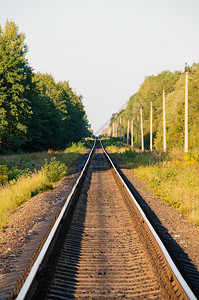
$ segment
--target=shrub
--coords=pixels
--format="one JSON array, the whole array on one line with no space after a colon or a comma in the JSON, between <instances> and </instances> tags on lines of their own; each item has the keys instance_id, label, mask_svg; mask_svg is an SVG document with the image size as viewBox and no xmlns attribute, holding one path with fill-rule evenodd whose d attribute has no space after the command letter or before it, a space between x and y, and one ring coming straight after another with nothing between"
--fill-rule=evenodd
<instances>
[{"instance_id":1,"label":"shrub","mask_svg":"<svg viewBox=\"0 0 199 300\"><path fill-rule=\"evenodd\" d=\"M52 157L49 163L47 163L47 159L45 160L45 164L42 168L42 172L43 170L45 174L49 181L50 180L51 182L55 182L59 180L65 176L66 174L67 168L65 164L61 163L60 162L56 160L56 157Z\"/></svg>"},{"instance_id":2,"label":"shrub","mask_svg":"<svg viewBox=\"0 0 199 300\"><path fill-rule=\"evenodd\" d=\"M0 184L3 185L4 185L9 182L15 180L16 182L18 178L23 175L31 175L32 172L27 168L26 170L21 170L16 167L12 167L10 168L6 165L0 165Z\"/></svg>"},{"instance_id":3,"label":"shrub","mask_svg":"<svg viewBox=\"0 0 199 300\"><path fill-rule=\"evenodd\" d=\"M21 170L16 167L12 167L9 171L8 169L8 182L13 180L17 180L21 175L25 174L30 173L29 169L28 169L24 171Z\"/></svg>"},{"instance_id":4,"label":"shrub","mask_svg":"<svg viewBox=\"0 0 199 300\"><path fill-rule=\"evenodd\" d=\"M7 171L8 169L6 165L0 165L0 181L1 185L3 185L8 182L8 176Z\"/></svg>"}]
</instances>

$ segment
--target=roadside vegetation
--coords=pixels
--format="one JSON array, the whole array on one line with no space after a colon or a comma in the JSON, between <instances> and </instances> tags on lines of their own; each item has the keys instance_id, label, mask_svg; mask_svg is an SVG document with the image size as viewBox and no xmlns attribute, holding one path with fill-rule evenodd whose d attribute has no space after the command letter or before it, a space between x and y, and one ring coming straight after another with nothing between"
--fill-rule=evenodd
<instances>
[{"instance_id":1,"label":"roadside vegetation","mask_svg":"<svg viewBox=\"0 0 199 300\"><path fill-rule=\"evenodd\" d=\"M0 156L0 228L5 228L9 222L10 216L16 211L17 207L27 201L33 196L41 192L49 190L53 188L53 183L62 179L66 174L68 170L86 150L86 148L91 147L92 140L88 140L84 142L73 143L67 147L64 151L56 151L50 150L46 152L42 152L21 154L4 155Z\"/></svg>"},{"instance_id":2,"label":"roadside vegetation","mask_svg":"<svg viewBox=\"0 0 199 300\"><path fill-rule=\"evenodd\" d=\"M119 160L129 167L137 177L146 183L147 187L151 189L159 199L166 202L170 205L174 206L179 212L187 216L190 223L193 223L199 226L199 149L195 149L185 155L183 149L171 149L167 152L159 151L144 151L144 152L132 150L131 147L123 143L118 138L104 139L103 141L107 151L115 156Z\"/></svg>"}]
</instances>

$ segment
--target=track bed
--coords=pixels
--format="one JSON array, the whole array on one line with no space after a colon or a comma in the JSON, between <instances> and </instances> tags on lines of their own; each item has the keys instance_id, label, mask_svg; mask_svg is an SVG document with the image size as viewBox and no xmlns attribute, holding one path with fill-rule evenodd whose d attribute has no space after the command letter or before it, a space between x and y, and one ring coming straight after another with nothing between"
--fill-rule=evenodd
<instances>
[{"instance_id":1,"label":"track bed","mask_svg":"<svg viewBox=\"0 0 199 300\"><path fill-rule=\"evenodd\" d=\"M157 265L154 264L154 258L150 258L150 252L141 231L139 230L137 221L133 211L126 204L125 196L121 191L116 181L112 171L102 150L98 144L93 155L81 193L72 216L70 224L63 225L61 232L61 236L57 239L54 249L47 264L40 274L33 299L101 299L115 299L128 298L133 299L137 298L141 299L145 298L150 299L164 299L168 297L175 297L169 282L164 282L157 270Z\"/></svg>"}]
</instances>

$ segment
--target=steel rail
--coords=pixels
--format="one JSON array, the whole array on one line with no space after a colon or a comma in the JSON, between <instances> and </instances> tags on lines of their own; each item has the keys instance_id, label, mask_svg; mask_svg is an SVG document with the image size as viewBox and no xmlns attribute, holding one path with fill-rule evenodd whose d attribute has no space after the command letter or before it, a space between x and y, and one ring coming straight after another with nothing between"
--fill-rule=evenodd
<instances>
[{"instance_id":1,"label":"steel rail","mask_svg":"<svg viewBox=\"0 0 199 300\"><path fill-rule=\"evenodd\" d=\"M100 140L100 143L102 148L110 163L120 180L122 184L125 188L128 194L129 195L140 214L143 220L147 226L154 239L158 245L160 249L168 264L171 271L177 280L184 293L189 299L193 300L197 300L196 296L194 294L189 286L179 271L170 255L169 254L163 243L159 237L155 230L149 221L144 212L138 203L133 195L125 182L119 173L111 159Z\"/></svg>"},{"instance_id":2,"label":"steel rail","mask_svg":"<svg viewBox=\"0 0 199 300\"><path fill-rule=\"evenodd\" d=\"M96 140L95 140L86 162L82 170L73 187L66 200L64 205L49 234L37 258L31 269L31 270L24 283L18 295L17 296L16 300L24 300L29 290L39 268L43 260L50 245L58 227L62 219L71 200L83 175L90 160L92 154L94 150L96 144Z\"/></svg>"}]
</instances>

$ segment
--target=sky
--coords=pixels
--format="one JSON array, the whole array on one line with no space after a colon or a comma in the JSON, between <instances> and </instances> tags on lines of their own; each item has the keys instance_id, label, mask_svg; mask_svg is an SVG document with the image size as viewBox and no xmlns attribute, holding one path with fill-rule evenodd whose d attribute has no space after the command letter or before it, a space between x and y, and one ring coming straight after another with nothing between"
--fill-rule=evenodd
<instances>
[{"instance_id":1,"label":"sky","mask_svg":"<svg viewBox=\"0 0 199 300\"><path fill-rule=\"evenodd\" d=\"M83 103L91 127L95 134L111 117L112 113L117 113L133 94L138 91L146 76L158 74L165 70L172 71L183 71L186 61L190 66L194 63L199 63L199 36L198 32L199 26L199 0L55 0L0 0L0 23L3 28L7 20L13 20L19 27L19 32L25 33L28 50L27 58L34 72L51 73L56 81L67 81L76 93L83 96Z\"/></svg>"}]
</instances>

